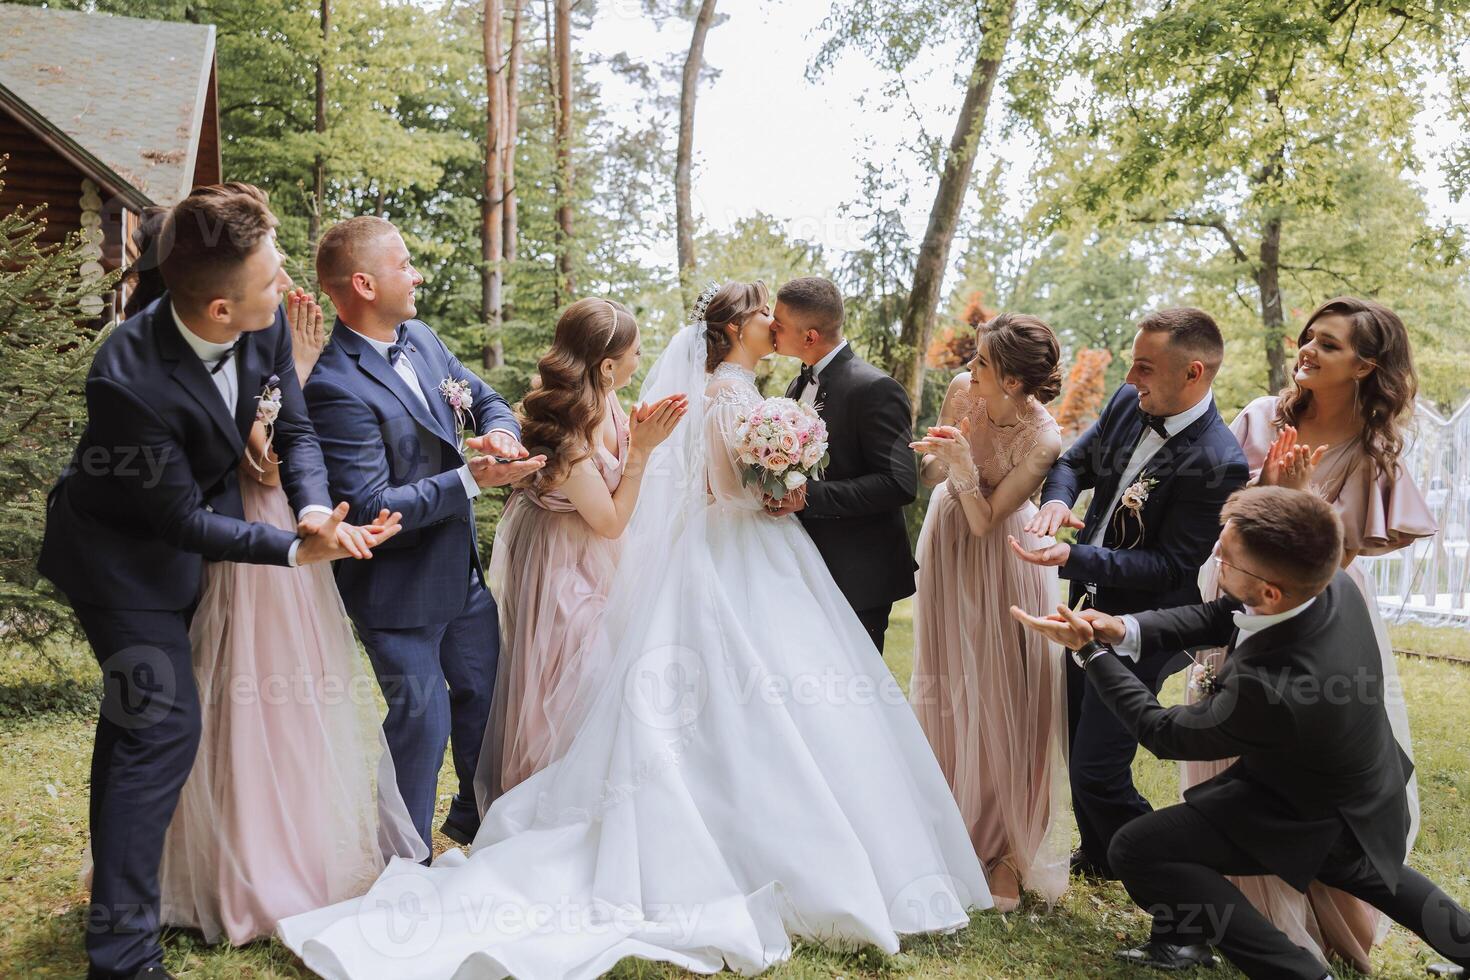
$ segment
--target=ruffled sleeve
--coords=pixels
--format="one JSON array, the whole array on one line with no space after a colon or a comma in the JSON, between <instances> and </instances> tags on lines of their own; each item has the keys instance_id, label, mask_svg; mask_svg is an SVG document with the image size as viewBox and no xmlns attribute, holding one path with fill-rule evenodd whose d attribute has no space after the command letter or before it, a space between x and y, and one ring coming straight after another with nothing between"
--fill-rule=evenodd
<instances>
[{"instance_id":1,"label":"ruffled sleeve","mask_svg":"<svg viewBox=\"0 0 1470 980\"><path fill-rule=\"evenodd\" d=\"M1277 396L1269 395L1257 398L1245 406L1238 414L1230 427L1242 448L1250 470L1250 482L1253 486L1258 479L1267 454L1278 433L1274 423L1277 409Z\"/></svg>"},{"instance_id":2,"label":"ruffled sleeve","mask_svg":"<svg viewBox=\"0 0 1470 980\"><path fill-rule=\"evenodd\" d=\"M1404 468L1396 463L1393 475L1381 474L1368 457L1363 456L1346 481L1334 504L1344 525L1344 548L1367 555L1381 555L1406 547L1414 540L1434 535L1439 529L1427 500Z\"/></svg>"}]
</instances>

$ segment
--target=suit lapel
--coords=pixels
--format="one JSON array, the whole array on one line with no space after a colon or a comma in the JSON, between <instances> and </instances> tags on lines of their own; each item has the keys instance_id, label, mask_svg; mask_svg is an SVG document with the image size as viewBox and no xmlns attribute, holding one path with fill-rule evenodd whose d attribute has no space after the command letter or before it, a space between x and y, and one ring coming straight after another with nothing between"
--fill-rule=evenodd
<instances>
[{"instance_id":1,"label":"suit lapel","mask_svg":"<svg viewBox=\"0 0 1470 980\"><path fill-rule=\"evenodd\" d=\"M271 375L271 364L266 357L261 339L256 334L245 335L245 342L236 356L237 384L238 393L235 417L235 423L244 440L248 440L250 431L254 423L258 406L258 400L266 381Z\"/></svg>"},{"instance_id":2,"label":"suit lapel","mask_svg":"<svg viewBox=\"0 0 1470 980\"><path fill-rule=\"evenodd\" d=\"M171 376L206 412L237 454L243 453L244 443L240 432L212 378L202 363L181 337L174 322L168 298L166 294L156 304L152 326L161 356L172 363Z\"/></svg>"},{"instance_id":3,"label":"suit lapel","mask_svg":"<svg viewBox=\"0 0 1470 980\"><path fill-rule=\"evenodd\" d=\"M440 427L440 434L446 437L450 443L458 444L460 434L454 421L452 409L438 391L439 381L435 379L435 373L429 364L426 355L409 339L408 344L408 358L414 369L422 390L433 410L433 414Z\"/></svg>"},{"instance_id":4,"label":"suit lapel","mask_svg":"<svg viewBox=\"0 0 1470 980\"><path fill-rule=\"evenodd\" d=\"M446 438L440 425L423 403L412 393L387 360L338 319L334 329L334 338L356 362L362 371L393 393L405 409L421 427L442 439Z\"/></svg>"},{"instance_id":5,"label":"suit lapel","mask_svg":"<svg viewBox=\"0 0 1470 980\"><path fill-rule=\"evenodd\" d=\"M1145 462L1133 479L1137 481L1150 476L1162 483L1172 477L1175 463L1181 454L1189 448L1219 415L1212 398L1210 406L1202 415L1180 431L1167 439ZM1110 478L1103 506L1116 495L1132 454L1132 449L1112 469L1116 476ZM1124 444L1135 448L1146 430L1136 411L1127 416L1127 431L1132 441ZM1111 542L1113 512L1098 515L1109 523L1104 535L1104 544ZM1149 511L1151 504L1146 502L1144 506L1145 515Z\"/></svg>"}]
</instances>

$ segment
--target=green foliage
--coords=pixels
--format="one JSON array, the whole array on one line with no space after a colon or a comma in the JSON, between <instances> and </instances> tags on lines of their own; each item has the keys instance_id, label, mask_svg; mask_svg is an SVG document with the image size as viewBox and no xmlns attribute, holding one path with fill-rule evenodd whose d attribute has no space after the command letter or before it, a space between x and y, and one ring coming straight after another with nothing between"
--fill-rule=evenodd
<instances>
[{"instance_id":1,"label":"green foliage","mask_svg":"<svg viewBox=\"0 0 1470 980\"><path fill-rule=\"evenodd\" d=\"M35 566L44 529L46 495L67 462L79 427L85 420L83 385L99 333L89 310L111 290L115 276L84 276L78 271L86 260L79 235L60 245L40 245L45 223L37 219L38 209L19 209L0 217L0 356L0 386L4 404L0 412L0 625L0 633L9 641L36 642L71 620L66 609L49 588L40 587Z\"/></svg>"}]
</instances>

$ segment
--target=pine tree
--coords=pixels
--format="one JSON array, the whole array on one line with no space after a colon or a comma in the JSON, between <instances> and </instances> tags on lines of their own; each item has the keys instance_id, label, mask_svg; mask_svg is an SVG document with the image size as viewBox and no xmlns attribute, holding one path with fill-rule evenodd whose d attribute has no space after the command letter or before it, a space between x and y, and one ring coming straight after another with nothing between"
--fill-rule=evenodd
<instances>
[{"instance_id":1,"label":"pine tree","mask_svg":"<svg viewBox=\"0 0 1470 980\"><path fill-rule=\"evenodd\" d=\"M35 567L44 529L46 495L67 461L85 417L83 383L99 336L93 315L99 298L108 294L117 276L85 276L79 271L84 261L80 236L46 246L39 241L46 227L39 208L20 208L0 217L0 356L0 548L0 634L8 641L36 642L70 620L63 602L40 580ZM0 157L0 189L3 185L3 161Z\"/></svg>"}]
</instances>

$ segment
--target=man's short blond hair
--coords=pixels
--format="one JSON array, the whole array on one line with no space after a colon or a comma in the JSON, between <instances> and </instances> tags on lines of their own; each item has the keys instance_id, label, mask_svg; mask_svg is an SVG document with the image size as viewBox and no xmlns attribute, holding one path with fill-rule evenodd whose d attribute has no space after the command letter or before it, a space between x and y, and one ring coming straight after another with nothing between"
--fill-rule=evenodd
<instances>
[{"instance_id":1,"label":"man's short blond hair","mask_svg":"<svg viewBox=\"0 0 1470 980\"><path fill-rule=\"evenodd\" d=\"M317 280L326 291L344 290L355 273L365 271L364 261L370 247L379 240L398 231L390 221L374 216L360 216L345 220L331 227L321 238L317 248L316 263Z\"/></svg>"}]
</instances>

